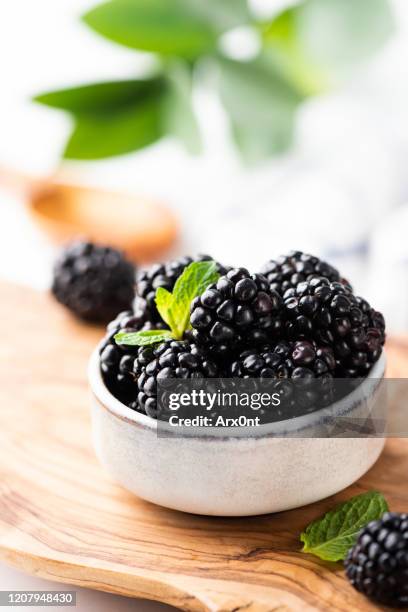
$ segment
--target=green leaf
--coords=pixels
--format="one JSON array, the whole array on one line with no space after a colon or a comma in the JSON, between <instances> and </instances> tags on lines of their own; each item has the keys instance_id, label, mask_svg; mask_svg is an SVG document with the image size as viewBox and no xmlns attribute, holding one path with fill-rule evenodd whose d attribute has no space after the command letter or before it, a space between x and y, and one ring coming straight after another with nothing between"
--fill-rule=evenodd
<instances>
[{"instance_id":1,"label":"green leaf","mask_svg":"<svg viewBox=\"0 0 408 612\"><path fill-rule=\"evenodd\" d=\"M155 142L163 136L161 99L148 99L134 106L111 113L77 116L75 126L64 152L64 157L68 159L99 159L127 153L141 149Z\"/></svg>"},{"instance_id":2,"label":"green leaf","mask_svg":"<svg viewBox=\"0 0 408 612\"><path fill-rule=\"evenodd\" d=\"M313 58L331 70L354 67L356 62L364 60L380 48L386 41L394 29L394 22L389 2L385 0L309 0L299 6L297 18L297 31L303 48L308 51Z\"/></svg>"},{"instance_id":3,"label":"green leaf","mask_svg":"<svg viewBox=\"0 0 408 612\"><path fill-rule=\"evenodd\" d=\"M163 103L168 91L163 77L155 77L150 79L99 83L42 94L34 99L40 103L70 112L74 115L75 122L73 131L65 149L64 157L74 159L98 159L135 151L151 144L163 136Z\"/></svg>"},{"instance_id":4,"label":"green leaf","mask_svg":"<svg viewBox=\"0 0 408 612\"><path fill-rule=\"evenodd\" d=\"M34 97L34 101L55 108L67 111L77 115L113 112L117 112L119 108L126 108L133 107L139 102L160 94L165 86L162 76L149 79L105 82L81 86L45 93Z\"/></svg>"},{"instance_id":5,"label":"green leaf","mask_svg":"<svg viewBox=\"0 0 408 612\"><path fill-rule=\"evenodd\" d=\"M259 161L270 155L285 151L289 146L292 139L294 116L295 111L302 98L298 91L280 75L278 70L262 56L250 62L240 62L224 58L220 58L220 93L223 104L229 115L234 138L245 160L250 163Z\"/></svg>"},{"instance_id":6,"label":"green leaf","mask_svg":"<svg viewBox=\"0 0 408 612\"><path fill-rule=\"evenodd\" d=\"M265 56L285 78L289 80L297 90L307 96L322 92L329 87L328 76L327 72L308 56L306 50L302 48L296 29L296 22L297 8L289 8L283 12L271 22L261 26L265 47Z\"/></svg>"},{"instance_id":7,"label":"green leaf","mask_svg":"<svg viewBox=\"0 0 408 612\"><path fill-rule=\"evenodd\" d=\"M181 339L189 325L190 311L191 302L196 297L202 294L209 285L216 282L219 278L219 274L216 269L216 263L213 261L202 261L189 264L177 280L171 293L163 288L157 288L155 299L158 311L162 318L169 326L173 334L176 339Z\"/></svg>"},{"instance_id":8,"label":"green leaf","mask_svg":"<svg viewBox=\"0 0 408 612\"><path fill-rule=\"evenodd\" d=\"M159 313L164 322L172 329L176 327L175 323L172 317L171 307L173 303L173 295L169 291L162 287L158 287L156 291L155 300L156 305Z\"/></svg>"},{"instance_id":9,"label":"green leaf","mask_svg":"<svg viewBox=\"0 0 408 612\"><path fill-rule=\"evenodd\" d=\"M220 33L227 30L248 24L253 20L249 9L247 0L191 0L191 2L200 13L204 17L214 23Z\"/></svg>"},{"instance_id":10,"label":"green leaf","mask_svg":"<svg viewBox=\"0 0 408 612\"><path fill-rule=\"evenodd\" d=\"M176 137L183 142L186 148L190 153L195 154L200 153L202 146L201 137L193 107L192 98L192 74L187 64L181 61L176 62L168 63L166 72L168 85L167 92L163 106L163 124L165 132Z\"/></svg>"},{"instance_id":11,"label":"green leaf","mask_svg":"<svg viewBox=\"0 0 408 612\"><path fill-rule=\"evenodd\" d=\"M188 0L111 0L94 8L83 17L85 23L100 34L113 41L131 48L167 55L177 55L188 58L193 58L204 52L214 50L217 41L218 29L203 11L197 9L199 3Z\"/></svg>"},{"instance_id":12,"label":"green leaf","mask_svg":"<svg viewBox=\"0 0 408 612\"><path fill-rule=\"evenodd\" d=\"M189 323L191 302L196 297L202 294L207 288L210 285L218 281L219 275L216 268L216 263L213 261L202 261L192 263L184 269L183 273L177 280L174 286L173 293L173 302L171 308L171 314L176 324L176 334L181 338Z\"/></svg>"},{"instance_id":13,"label":"green leaf","mask_svg":"<svg viewBox=\"0 0 408 612\"><path fill-rule=\"evenodd\" d=\"M348 501L338 506L317 520L311 523L301 535L300 539L304 544L302 552L309 553L328 561L337 561L345 559L347 553L355 543L359 533L364 526L370 522L381 518L384 513L388 511L388 505L383 495L375 491L371 491L354 497Z\"/></svg>"},{"instance_id":14,"label":"green leaf","mask_svg":"<svg viewBox=\"0 0 408 612\"><path fill-rule=\"evenodd\" d=\"M172 333L168 330L146 330L148 331L132 332L119 332L114 337L115 341L118 345L135 346L145 346L158 343L163 342L172 338Z\"/></svg>"},{"instance_id":15,"label":"green leaf","mask_svg":"<svg viewBox=\"0 0 408 612\"><path fill-rule=\"evenodd\" d=\"M280 67L283 73L307 94L317 93L331 86L355 67L356 63L367 59L385 43L394 29L394 21L389 2L385 0L308 0L286 10L277 17L261 26L264 42L273 54L274 60Z\"/></svg>"}]
</instances>

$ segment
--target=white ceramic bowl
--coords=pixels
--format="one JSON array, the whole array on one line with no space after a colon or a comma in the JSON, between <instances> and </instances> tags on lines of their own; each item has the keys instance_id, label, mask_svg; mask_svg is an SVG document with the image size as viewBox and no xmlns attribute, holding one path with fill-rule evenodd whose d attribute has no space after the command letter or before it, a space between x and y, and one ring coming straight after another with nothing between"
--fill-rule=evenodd
<instances>
[{"instance_id":1,"label":"white ceramic bowl","mask_svg":"<svg viewBox=\"0 0 408 612\"><path fill-rule=\"evenodd\" d=\"M259 427L268 427L268 434L251 437L222 437L218 435L174 437L157 437L157 421L133 411L116 399L107 389L100 374L98 351L94 351L90 361L89 376L92 393L93 440L97 456L102 464L121 485L141 498L166 507L196 514L227 516L247 516L287 510L311 503L336 493L356 481L375 463L384 446L384 438L378 437L317 437L311 438L322 420L323 410L287 421L273 424L274 437L270 435L271 425ZM363 418L369 414L373 397L378 393L384 373L385 359L383 355L369 373L373 383L370 388L369 397L361 398L357 390L330 407L330 413L339 416Z\"/></svg>"}]
</instances>

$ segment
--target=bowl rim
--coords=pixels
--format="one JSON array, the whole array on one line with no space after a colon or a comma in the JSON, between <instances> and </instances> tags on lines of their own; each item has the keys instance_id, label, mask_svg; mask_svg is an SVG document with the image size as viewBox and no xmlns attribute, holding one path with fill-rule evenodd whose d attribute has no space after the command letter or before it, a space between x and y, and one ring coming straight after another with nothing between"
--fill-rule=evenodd
<instances>
[{"instance_id":1,"label":"bowl rim","mask_svg":"<svg viewBox=\"0 0 408 612\"><path fill-rule=\"evenodd\" d=\"M178 437L204 439L219 439L233 438L237 440L245 440L280 435L287 436L290 431L298 432L302 430L320 424L325 417L335 414L343 415L352 410L361 400L361 384L349 394L329 406L315 411L309 414L258 426L256 434L252 433L237 435L237 428L231 427L209 433L207 428L192 428L186 435L180 432L172 434ZM92 392L104 409L105 409L118 418L136 427L148 430L157 433L157 420L133 410L118 400L107 388L102 377L99 361L99 344L91 354L88 367L88 380ZM362 397L372 396L384 377L386 362L384 349L380 357L370 370L366 378L372 381L369 388L369 395L366 391ZM193 433L198 429L205 429L205 434Z\"/></svg>"}]
</instances>

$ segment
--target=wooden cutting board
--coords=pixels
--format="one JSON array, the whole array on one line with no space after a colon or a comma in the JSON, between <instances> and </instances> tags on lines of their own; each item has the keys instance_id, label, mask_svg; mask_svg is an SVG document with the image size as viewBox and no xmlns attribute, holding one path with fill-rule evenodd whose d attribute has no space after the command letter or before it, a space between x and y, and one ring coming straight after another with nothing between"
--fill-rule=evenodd
<instances>
[{"instance_id":1,"label":"wooden cutting board","mask_svg":"<svg viewBox=\"0 0 408 612\"><path fill-rule=\"evenodd\" d=\"M218 519L189 515L161 508L137 499L114 483L98 464L91 448L86 374L87 358L103 330L78 323L46 295L0 283L0 558L15 567L46 578L130 596L155 599L187 610L252 611L365 611L379 609L353 590L345 579L341 564L330 564L300 553L299 534L308 523L340 501L372 488L383 491L394 511L408 510L408 440L390 440L380 460L358 483L334 497L303 508L279 514L249 518ZM388 355L392 376L406 376L408 372L408 341L397 339L389 342Z\"/></svg>"}]
</instances>

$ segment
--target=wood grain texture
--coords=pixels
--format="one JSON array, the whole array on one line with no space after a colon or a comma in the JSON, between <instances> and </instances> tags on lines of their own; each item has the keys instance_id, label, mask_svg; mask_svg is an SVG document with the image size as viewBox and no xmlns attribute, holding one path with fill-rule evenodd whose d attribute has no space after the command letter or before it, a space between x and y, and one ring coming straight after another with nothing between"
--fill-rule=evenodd
<instances>
[{"instance_id":1,"label":"wood grain texture","mask_svg":"<svg viewBox=\"0 0 408 612\"><path fill-rule=\"evenodd\" d=\"M385 494L393 511L408 509L408 440L390 440L381 458L365 477L341 494L304 508L274 515L249 518L207 518L170 511L139 500L112 482L96 461L91 447L86 374L87 358L103 330L77 323L46 295L0 283L0 558L18 568L43 577L106 591L167 602L185 610L239 611L369 611L379 609L354 591L346 582L341 564L326 563L299 552L299 534L305 525L338 502L374 487ZM389 372L393 376L406 376L408 372L408 341L400 339L388 343Z\"/></svg>"}]
</instances>

